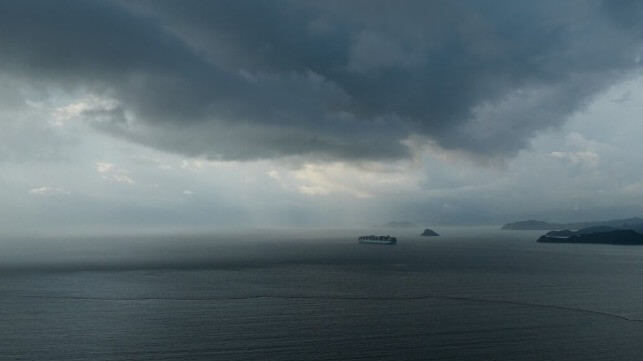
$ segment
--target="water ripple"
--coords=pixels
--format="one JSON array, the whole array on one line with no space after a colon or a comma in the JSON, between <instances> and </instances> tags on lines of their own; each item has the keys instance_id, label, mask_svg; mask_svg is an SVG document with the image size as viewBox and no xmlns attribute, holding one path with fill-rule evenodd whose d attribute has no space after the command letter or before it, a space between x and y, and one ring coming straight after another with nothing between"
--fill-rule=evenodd
<instances>
[{"instance_id":1,"label":"water ripple","mask_svg":"<svg viewBox=\"0 0 643 361\"><path fill-rule=\"evenodd\" d=\"M457 296L430 294L407 296L349 296L329 295L267 295L260 295L224 296L204 297L186 297L182 298L160 297L107 297L73 296L27 295L6 295L1 297L20 298L57 299L68 300L107 301L181 301L196 302L219 301L251 300L264 299L307 300L382 301L406 301L427 300L431 299L476 302L481 303L513 305L527 307L559 310L584 313L614 318L626 321L637 322L643 323L643 319L635 318L600 310L595 310L569 306L550 304L535 303L523 301L490 299L462 296Z\"/></svg>"}]
</instances>

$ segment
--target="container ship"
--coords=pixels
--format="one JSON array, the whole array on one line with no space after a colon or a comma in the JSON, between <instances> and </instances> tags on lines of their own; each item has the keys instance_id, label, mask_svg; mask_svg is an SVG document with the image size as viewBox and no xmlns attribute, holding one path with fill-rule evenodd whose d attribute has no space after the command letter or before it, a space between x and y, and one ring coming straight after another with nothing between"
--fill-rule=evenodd
<instances>
[{"instance_id":1,"label":"container ship","mask_svg":"<svg viewBox=\"0 0 643 361\"><path fill-rule=\"evenodd\" d=\"M371 235L367 236L362 236L358 237L358 243L363 244L382 244L393 245L397 243L397 241L396 237L392 237L388 235L384 236L380 236Z\"/></svg>"}]
</instances>

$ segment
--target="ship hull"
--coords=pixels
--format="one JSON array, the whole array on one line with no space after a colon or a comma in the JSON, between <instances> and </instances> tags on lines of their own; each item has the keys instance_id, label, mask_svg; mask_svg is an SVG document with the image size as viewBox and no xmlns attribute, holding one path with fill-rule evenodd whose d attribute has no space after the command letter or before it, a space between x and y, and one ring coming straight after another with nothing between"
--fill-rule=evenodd
<instances>
[{"instance_id":1,"label":"ship hull","mask_svg":"<svg viewBox=\"0 0 643 361\"><path fill-rule=\"evenodd\" d=\"M394 241L383 241L359 240L358 243L363 244L369 244L386 245L394 245L398 242Z\"/></svg>"},{"instance_id":2,"label":"ship hull","mask_svg":"<svg viewBox=\"0 0 643 361\"><path fill-rule=\"evenodd\" d=\"M363 244L370 244L389 245L393 245L397 243L397 241L396 237L386 236L379 236L371 235L369 236L362 236L358 237L358 243Z\"/></svg>"}]
</instances>

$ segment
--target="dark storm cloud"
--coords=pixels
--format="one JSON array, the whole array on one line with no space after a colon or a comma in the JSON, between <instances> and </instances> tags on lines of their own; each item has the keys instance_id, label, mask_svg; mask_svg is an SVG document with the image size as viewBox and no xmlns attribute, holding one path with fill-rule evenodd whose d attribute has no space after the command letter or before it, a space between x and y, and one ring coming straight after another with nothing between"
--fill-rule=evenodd
<instances>
[{"instance_id":1,"label":"dark storm cloud","mask_svg":"<svg viewBox=\"0 0 643 361\"><path fill-rule=\"evenodd\" d=\"M71 92L83 90L117 99L118 108L89 110L85 115L99 128L127 139L178 153L225 159L279 158L294 155L326 159L388 159L408 156L409 150L402 141L415 134L444 147L488 157L515 155L537 131L560 124L598 92L639 67L641 33L630 14L641 9L632 2L561 1L406 1L400 2L378 1L247 1L168 1L138 2L76 1L8 1L0 3L0 70L42 86L56 86Z\"/></svg>"}]
</instances>

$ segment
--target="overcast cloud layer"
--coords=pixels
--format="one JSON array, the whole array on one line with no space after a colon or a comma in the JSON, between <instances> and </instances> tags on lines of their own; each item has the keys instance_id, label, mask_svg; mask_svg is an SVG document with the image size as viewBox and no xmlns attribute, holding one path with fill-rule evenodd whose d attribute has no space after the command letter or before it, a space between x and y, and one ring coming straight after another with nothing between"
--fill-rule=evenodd
<instances>
[{"instance_id":1,"label":"overcast cloud layer","mask_svg":"<svg viewBox=\"0 0 643 361\"><path fill-rule=\"evenodd\" d=\"M292 226L367 226L399 219L429 226L444 224L498 224L529 218L564 222L643 216L643 173L640 166L643 102L643 25L643 6L636 1L278 1L0 1L0 234L107 231Z\"/></svg>"},{"instance_id":2,"label":"overcast cloud layer","mask_svg":"<svg viewBox=\"0 0 643 361\"><path fill-rule=\"evenodd\" d=\"M0 3L0 73L37 91L72 97L88 93L100 100L83 106L80 112L98 129L128 140L184 155L233 160L272 159L292 156L332 160L379 160L407 158L412 152L409 144L429 143L448 150L462 151L484 158L513 157L540 131L563 124L568 116L588 102L598 92L620 80L641 66L641 7L634 1L354 1L244 1L5 1Z\"/></svg>"}]
</instances>

